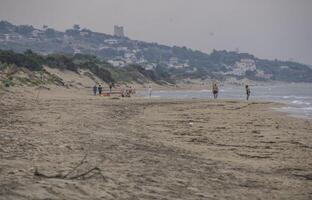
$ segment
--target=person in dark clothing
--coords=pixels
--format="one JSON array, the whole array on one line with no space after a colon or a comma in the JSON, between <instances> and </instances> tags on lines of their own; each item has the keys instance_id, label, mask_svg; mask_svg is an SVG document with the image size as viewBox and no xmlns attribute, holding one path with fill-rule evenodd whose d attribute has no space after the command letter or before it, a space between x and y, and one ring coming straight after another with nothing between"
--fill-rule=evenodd
<instances>
[{"instance_id":1,"label":"person in dark clothing","mask_svg":"<svg viewBox=\"0 0 312 200\"><path fill-rule=\"evenodd\" d=\"M218 95L219 89L216 83L214 83L212 87L212 88L214 99L217 99Z\"/></svg>"},{"instance_id":2,"label":"person in dark clothing","mask_svg":"<svg viewBox=\"0 0 312 200\"><path fill-rule=\"evenodd\" d=\"M97 92L97 87L98 86L94 85L93 90L94 96L96 96Z\"/></svg>"},{"instance_id":3,"label":"person in dark clothing","mask_svg":"<svg viewBox=\"0 0 312 200\"><path fill-rule=\"evenodd\" d=\"M98 92L100 97L102 93L102 88L101 83L98 87Z\"/></svg>"},{"instance_id":4,"label":"person in dark clothing","mask_svg":"<svg viewBox=\"0 0 312 200\"><path fill-rule=\"evenodd\" d=\"M250 89L248 85L245 86L246 90L246 98L248 102L251 92Z\"/></svg>"},{"instance_id":5,"label":"person in dark clothing","mask_svg":"<svg viewBox=\"0 0 312 200\"><path fill-rule=\"evenodd\" d=\"M110 83L109 86L110 94L112 92L113 84L114 83Z\"/></svg>"}]
</instances>

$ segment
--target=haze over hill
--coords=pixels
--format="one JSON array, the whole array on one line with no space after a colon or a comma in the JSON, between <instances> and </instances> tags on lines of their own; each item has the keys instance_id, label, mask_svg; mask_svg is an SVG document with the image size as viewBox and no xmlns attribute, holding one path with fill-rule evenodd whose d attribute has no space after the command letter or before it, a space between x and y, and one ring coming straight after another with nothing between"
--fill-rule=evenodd
<instances>
[{"instance_id":1,"label":"haze over hill","mask_svg":"<svg viewBox=\"0 0 312 200\"><path fill-rule=\"evenodd\" d=\"M312 199L312 66L312 25L312 0L85 0L0 0L0 200L95 199L118 200L138 199L149 200L192 200L215 199L221 200L262 199Z\"/></svg>"},{"instance_id":2,"label":"haze over hill","mask_svg":"<svg viewBox=\"0 0 312 200\"><path fill-rule=\"evenodd\" d=\"M215 48L220 50L224 49L234 51L238 48L242 52L248 52L260 58L287 60L291 60L308 64L312 64L312 58L310 54L312 50L312 26L311 22L312 14L312 0L236 0L232 1L224 0L148 0L133 0L129 1L121 0L94 0L90 1L80 0L55 0L51 1L33 0L22 1L18 0L0 0L0 19L9 21L19 25L24 24L31 24L38 28L45 24L58 30L64 31L74 24L79 24L83 27L87 27L97 32L112 33L113 25L121 25L126 28L125 32L130 38L145 41L156 42L161 44L183 46L209 53Z\"/></svg>"},{"instance_id":3,"label":"haze over hill","mask_svg":"<svg viewBox=\"0 0 312 200\"><path fill-rule=\"evenodd\" d=\"M139 65L148 70L156 72L160 74L159 78L174 81L188 78L193 79L213 79L226 80L230 79L239 80L246 78L258 81L263 81L274 80L279 81L312 82L312 70L308 66L295 62L274 60L274 61L259 59L251 54L245 53L222 51L214 50L210 55L202 52L193 50L186 47L168 46L140 41L108 34L95 32L77 25L72 28L62 32L46 26L41 29L37 29L29 25L23 25L17 26L5 21L0 21L0 49L23 52L29 49L37 53L44 54L62 53L71 54L84 54L93 55L105 60L113 66L118 68L133 65Z\"/></svg>"}]
</instances>

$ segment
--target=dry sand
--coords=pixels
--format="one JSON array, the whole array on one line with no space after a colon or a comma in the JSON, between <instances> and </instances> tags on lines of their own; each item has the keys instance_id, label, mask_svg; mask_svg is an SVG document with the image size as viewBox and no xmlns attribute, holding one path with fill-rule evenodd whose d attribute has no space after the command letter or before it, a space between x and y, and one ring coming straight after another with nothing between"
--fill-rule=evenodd
<instances>
[{"instance_id":1,"label":"dry sand","mask_svg":"<svg viewBox=\"0 0 312 200\"><path fill-rule=\"evenodd\" d=\"M312 124L310 120L295 119L273 111L270 107L278 107L275 103L201 100L184 101L136 99L114 99L90 96L87 91L55 88L51 90L42 90L37 101L37 91L27 89L22 92L18 89L13 92L7 92L0 98L0 199L152 199L279 199L312 199Z\"/></svg>"}]
</instances>

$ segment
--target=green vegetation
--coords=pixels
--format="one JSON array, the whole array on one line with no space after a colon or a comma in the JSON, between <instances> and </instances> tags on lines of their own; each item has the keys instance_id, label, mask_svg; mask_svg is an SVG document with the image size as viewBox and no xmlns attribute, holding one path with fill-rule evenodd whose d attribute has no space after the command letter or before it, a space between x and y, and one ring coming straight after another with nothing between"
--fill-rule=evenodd
<instances>
[{"instance_id":1,"label":"green vegetation","mask_svg":"<svg viewBox=\"0 0 312 200\"><path fill-rule=\"evenodd\" d=\"M5 64L14 65L17 67L22 67L26 68L31 71L42 71L44 66L55 68L62 70L69 70L78 73L78 70L83 69L89 70L91 72L107 83L114 82L112 83L123 82L135 82L142 83L152 81L160 83L167 78L162 76L162 73L158 73L150 70L146 70L142 67L138 65L132 65L122 68L117 68L104 61L100 60L94 56L82 54L69 55L65 54L52 54L45 56L37 54L29 50L23 53L18 53L11 51L6 51L0 50L0 62ZM4 83L5 86L11 86L12 80L5 80Z\"/></svg>"},{"instance_id":2,"label":"green vegetation","mask_svg":"<svg viewBox=\"0 0 312 200\"><path fill-rule=\"evenodd\" d=\"M10 64L15 64L16 66L28 68L28 69L37 71L42 69L43 57L38 55L38 54L33 53L31 50L27 50L24 54L18 53L16 53L12 51L0 51L0 62Z\"/></svg>"},{"instance_id":3,"label":"green vegetation","mask_svg":"<svg viewBox=\"0 0 312 200\"><path fill-rule=\"evenodd\" d=\"M13 79L12 77L8 77L8 78L2 81L3 85L6 87L14 86Z\"/></svg>"},{"instance_id":4,"label":"green vegetation","mask_svg":"<svg viewBox=\"0 0 312 200\"><path fill-rule=\"evenodd\" d=\"M173 47L147 42L132 40L126 37L120 38L103 33L94 32L88 29L75 25L71 28L63 32L45 26L42 30L26 25L17 26L5 21L0 21L0 49L7 50L13 50L18 53L10 51L2 51L0 55L2 62L14 64L19 67L25 67L31 70L41 70L43 65L54 67L61 69L66 69L77 72L78 69L88 69L105 81L124 82L129 82L134 81L139 82L152 80L159 83L164 82L172 82L184 79L225 79L230 76L239 79L247 78L258 81L268 81L272 80L276 81L295 82L312 82L312 67L306 65L294 62L260 59L250 54L223 50L213 50L210 54L184 47L173 46ZM126 55L132 54L131 63L141 63L148 68L151 66L158 66L152 70L145 70L138 65L130 66L123 68L114 68L103 60L127 60ZM237 63L243 59L251 60L255 64L254 68L250 71L239 73L232 73L235 69ZM171 58L176 58L177 62L173 66L170 62ZM49 56L43 56L32 53L34 52ZM74 55L75 52L81 52L82 54ZM94 55L95 57L86 55Z\"/></svg>"}]
</instances>

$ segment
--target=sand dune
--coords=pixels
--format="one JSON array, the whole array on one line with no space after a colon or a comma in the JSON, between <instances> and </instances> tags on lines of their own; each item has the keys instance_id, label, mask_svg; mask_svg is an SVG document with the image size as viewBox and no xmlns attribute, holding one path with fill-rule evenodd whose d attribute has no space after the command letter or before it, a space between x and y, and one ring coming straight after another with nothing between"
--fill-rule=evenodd
<instances>
[{"instance_id":1,"label":"sand dune","mask_svg":"<svg viewBox=\"0 0 312 200\"><path fill-rule=\"evenodd\" d=\"M186 101L150 100L137 98L129 99L114 99L90 96L88 90L74 90L55 88L51 90L42 90L37 100L37 91L28 88L21 93L18 88L13 92L6 92L0 100L0 199L193 199L312 199L312 125L311 121L293 118L274 112L269 108L280 106L274 103L252 102L198 100Z\"/></svg>"}]
</instances>

